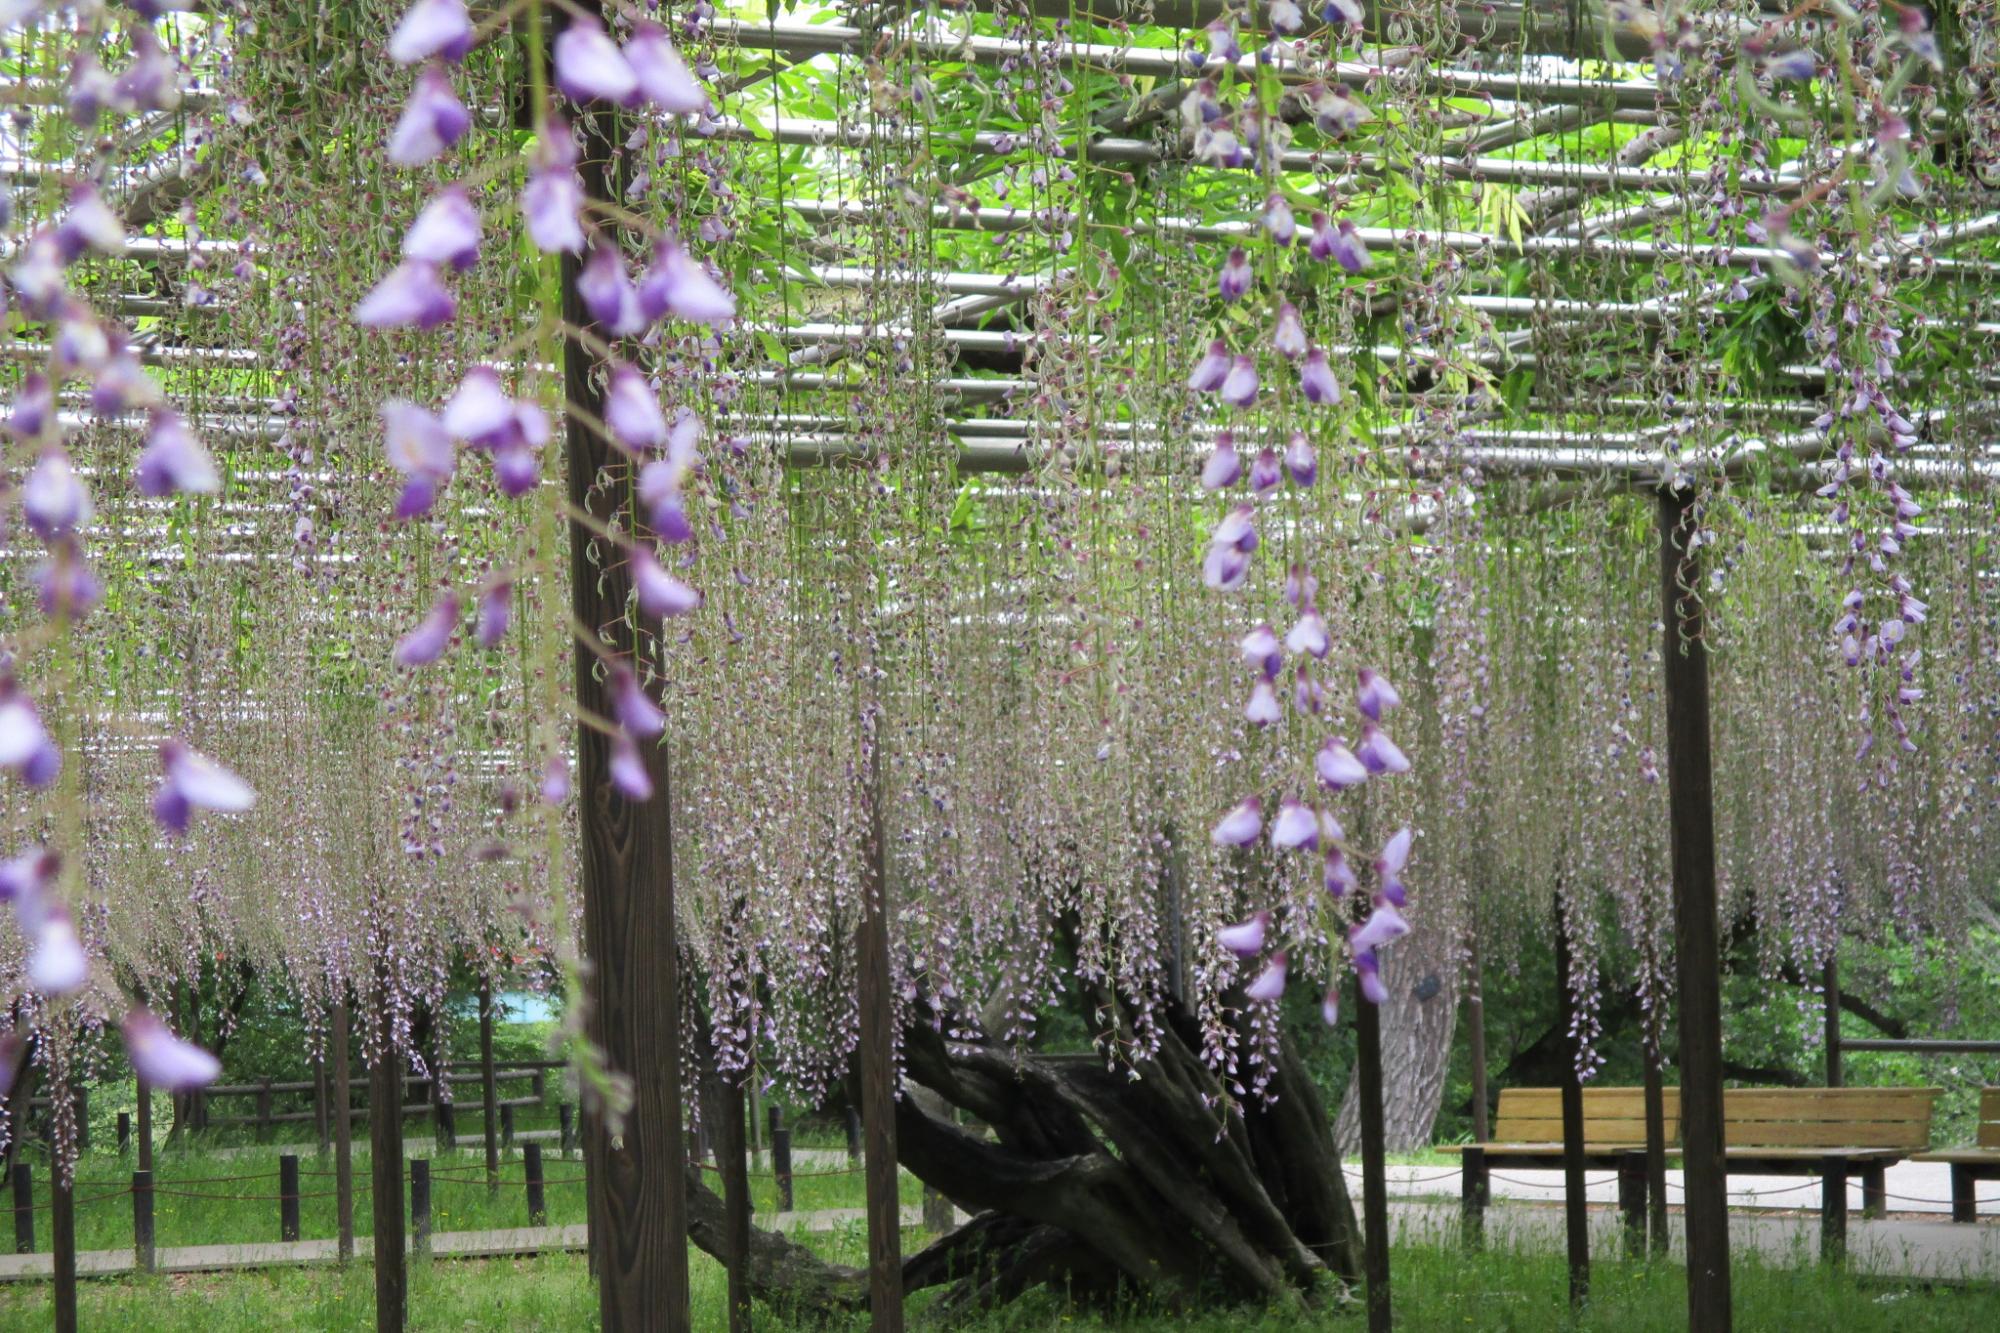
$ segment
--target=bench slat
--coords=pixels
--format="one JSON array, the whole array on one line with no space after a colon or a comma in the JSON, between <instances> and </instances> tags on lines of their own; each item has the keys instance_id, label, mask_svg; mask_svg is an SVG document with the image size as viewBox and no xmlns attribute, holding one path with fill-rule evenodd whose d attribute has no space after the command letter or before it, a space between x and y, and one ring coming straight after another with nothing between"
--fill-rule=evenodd
<instances>
[{"instance_id":1,"label":"bench slat","mask_svg":"<svg viewBox=\"0 0 2000 1333\"><path fill-rule=\"evenodd\" d=\"M1725 1146L1729 1148L1783 1147L1870 1148L1921 1149L1928 1147L1928 1123L1911 1121L1788 1122L1766 1121L1744 1123L1731 1120L1725 1124Z\"/></svg>"},{"instance_id":2,"label":"bench slat","mask_svg":"<svg viewBox=\"0 0 2000 1333\"><path fill-rule=\"evenodd\" d=\"M2000 1086L1983 1088L1981 1097L1976 1142L1979 1147L2000 1149Z\"/></svg>"},{"instance_id":3,"label":"bench slat","mask_svg":"<svg viewBox=\"0 0 2000 1333\"><path fill-rule=\"evenodd\" d=\"M1560 1119L1516 1119L1498 1123L1495 1128L1496 1142L1560 1142L1563 1136L1563 1126ZM1584 1124L1585 1141L1644 1142L1646 1138L1646 1125L1643 1119L1586 1117ZM1665 1123L1666 1139L1670 1142L1677 1140L1679 1132L1678 1122L1670 1117Z\"/></svg>"},{"instance_id":4,"label":"bench slat","mask_svg":"<svg viewBox=\"0 0 2000 1333\"><path fill-rule=\"evenodd\" d=\"M1940 1089L1733 1089L1724 1091L1725 1120L1836 1121L1929 1120L1933 1100L1941 1093Z\"/></svg>"}]
</instances>

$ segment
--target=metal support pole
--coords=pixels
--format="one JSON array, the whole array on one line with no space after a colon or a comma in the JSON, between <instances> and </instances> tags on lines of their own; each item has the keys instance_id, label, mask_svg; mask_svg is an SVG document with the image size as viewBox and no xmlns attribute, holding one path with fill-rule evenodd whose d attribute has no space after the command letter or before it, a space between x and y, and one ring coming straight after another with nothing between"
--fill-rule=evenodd
<instances>
[{"instance_id":1,"label":"metal support pole","mask_svg":"<svg viewBox=\"0 0 2000 1333\"><path fill-rule=\"evenodd\" d=\"M1691 1333L1725 1333L1732 1325L1722 1091L1720 993L1707 660L1695 533L1694 494L1669 485L1658 496L1672 872L1675 893L1680 1049L1680 1095L1685 1190L1683 1220L1687 1241L1688 1315Z\"/></svg>"}]
</instances>

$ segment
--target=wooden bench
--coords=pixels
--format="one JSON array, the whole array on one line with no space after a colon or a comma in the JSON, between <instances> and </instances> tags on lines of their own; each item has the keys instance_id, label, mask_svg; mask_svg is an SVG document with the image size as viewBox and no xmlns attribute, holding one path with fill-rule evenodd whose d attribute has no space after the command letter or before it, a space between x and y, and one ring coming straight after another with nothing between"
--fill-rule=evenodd
<instances>
[{"instance_id":1,"label":"wooden bench","mask_svg":"<svg viewBox=\"0 0 2000 1333\"><path fill-rule=\"evenodd\" d=\"M1981 1094L1975 1143L1972 1147L1914 1155L1913 1161L1946 1163L1951 1169L1952 1221L1957 1222L1977 1222L1975 1182L2000 1180L2000 1087L1985 1087Z\"/></svg>"},{"instance_id":2,"label":"wooden bench","mask_svg":"<svg viewBox=\"0 0 2000 1333\"><path fill-rule=\"evenodd\" d=\"M1886 1208L1885 1168L1927 1149L1936 1088L1799 1088L1724 1090L1724 1170L1729 1174L1809 1175L1822 1179L1822 1255L1837 1261L1845 1251L1847 1180L1856 1174L1862 1179L1865 1216L1879 1216ZM1564 1164L1560 1089L1503 1089L1491 1141L1449 1149L1462 1153L1462 1197L1468 1237L1477 1239L1490 1195L1490 1169L1494 1162L1525 1168L1561 1168ZM1619 1171L1619 1203L1632 1229L1646 1206L1644 1093L1640 1088L1584 1088L1584 1163ZM1671 1157L1682 1157L1679 1089L1664 1089L1665 1137ZM2000 1177L2000 1150L1978 1158Z\"/></svg>"},{"instance_id":3,"label":"wooden bench","mask_svg":"<svg viewBox=\"0 0 2000 1333\"><path fill-rule=\"evenodd\" d=\"M1729 1174L1817 1175L1822 1181L1821 1258L1836 1263L1844 1256L1847 1214L1846 1187L1850 1175L1862 1176L1864 1216L1880 1216L1886 1205L1885 1173L1888 1165L1928 1149L1933 1103L1942 1090L1937 1088L1787 1088L1724 1090L1725 1171Z\"/></svg>"},{"instance_id":4,"label":"wooden bench","mask_svg":"<svg viewBox=\"0 0 2000 1333\"><path fill-rule=\"evenodd\" d=\"M1467 1238L1476 1242L1483 1230L1483 1212L1490 1201L1490 1170L1494 1163L1521 1168L1561 1168L1565 1166L1560 1088L1508 1088L1501 1091L1490 1141L1444 1148L1462 1154L1461 1195ZM1647 1138L1643 1087L1586 1087L1582 1092L1585 1165L1595 1169L1616 1169L1619 1174L1619 1201L1626 1218L1627 1234L1643 1233L1647 1195L1645 1157ZM1663 1089L1664 1141L1671 1152L1679 1139L1679 1089Z\"/></svg>"}]
</instances>

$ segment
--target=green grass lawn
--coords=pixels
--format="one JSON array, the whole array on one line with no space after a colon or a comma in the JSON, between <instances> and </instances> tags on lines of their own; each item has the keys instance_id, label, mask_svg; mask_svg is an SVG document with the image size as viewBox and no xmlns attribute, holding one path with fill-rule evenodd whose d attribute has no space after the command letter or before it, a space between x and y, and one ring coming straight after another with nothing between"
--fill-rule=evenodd
<instances>
[{"instance_id":1,"label":"green grass lawn","mask_svg":"<svg viewBox=\"0 0 2000 1333\"><path fill-rule=\"evenodd\" d=\"M1597 1265L1592 1300L1574 1321L1566 1309L1566 1279L1562 1257L1491 1253L1473 1257L1445 1248L1406 1246L1394 1252L1397 1325L1407 1330L1602 1330L1606 1333L1680 1333L1685 1327L1683 1274L1672 1266ZM276 1329L366 1330L373 1327L372 1280L365 1264L342 1271L330 1268L226 1275L85 1281L80 1292L83 1327L194 1333L269 1333ZM2000 1326L2000 1292L1993 1287L1925 1287L1856 1281L1815 1267L1788 1271L1739 1264L1735 1276L1736 1328L1748 1332L1808 1329L1837 1333L1955 1333ZM503 1261L445 1262L415 1266L411 1283L411 1327L420 1330L582 1330L596 1327L593 1289L581 1256L565 1255ZM1038 1294L972 1326L977 1333L1099 1333L1292 1333L1362 1325L1358 1309L1302 1311L1222 1309L1180 1316L1135 1312L1109 1320L1071 1310L1054 1298ZM37 1284L0 1287L0 1329L41 1329L49 1324L48 1288ZM721 1269L699 1253L691 1256L691 1295L696 1329L723 1328ZM778 1333L820 1328L859 1333L866 1321L844 1318L825 1325L760 1308L757 1326ZM813 1240L821 1250L851 1262L860 1258L861 1233L851 1229ZM912 1298L913 1315L928 1297Z\"/></svg>"},{"instance_id":2,"label":"green grass lawn","mask_svg":"<svg viewBox=\"0 0 2000 1333\"><path fill-rule=\"evenodd\" d=\"M155 1236L159 1247L279 1240L278 1148L245 1148L229 1152L162 1146L155 1154ZM522 1160L518 1149L504 1156L498 1193L487 1191L482 1147L466 1146L453 1153L431 1152L433 1229L438 1232L520 1227L528 1224ZM95 1151L81 1159L75 1192L78 1249L125 1249L132 1245L131 1156ZM794 1178L794 1207L800 1210L862 1207L862 1174L843 1165L801 1165ZM301 1237L330 1238L337 1234L333 1157L301 1154ZM551 1224L583 1223L585 1208L581 1157L564 1158L553 1145L544 1145L545 1196ZM36 1250L50 1250L47 1162L31 1153L36 1189ZM371 1235L368 1151L356 1145L356 1233ZM770 1172L751 1175L753 1210L766 1216L777 1210L776 1186ZM900 1178L903 1203L920 1203L922 1186L906 1173ZM12 1240L11 1197L0 1198L0 1231ZM704 1173L712 1189L721 1187L713 1173Z\"/></svg>"}]
</instances>

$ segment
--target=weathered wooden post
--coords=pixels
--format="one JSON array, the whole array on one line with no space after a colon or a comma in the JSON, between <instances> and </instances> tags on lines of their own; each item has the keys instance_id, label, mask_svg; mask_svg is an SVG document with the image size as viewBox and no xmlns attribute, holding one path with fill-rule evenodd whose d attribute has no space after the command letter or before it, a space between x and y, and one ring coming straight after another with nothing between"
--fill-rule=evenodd
<instances>
[{"instance_id":1,"label":"weathered wooden post","mask_svg":"<svg viewBox=\"0 0 2000 1333\"><path fill-rule=\"evenodd\" d=\"M371 1076L369 1116L370 1121L374 1268L377 1333L402 1333L407 1315L407 1282L403 1198L403 1148L402 1137L403 1083L395 1034L385 1005L380 1023L380 1042Z\"/></svg>"},{"instance_id":2,"label":"weathered wooden post","mask_svg":"<svg viewBox=\"0 0 2000 1333\"><path fill-rule=\"evenodd\" d=\"M1581 1047L1571 983L1571 954L1562 909L1562 884L1557 883L1553 908L1559 1025L1566 1034L1565 1051L1568 1057L1560 1091L1565 1193L1565 1225L1569 1296L1572 1308L1580 1307L1587 1299L1589 1286L1589 1240L1584 1155L1583 1091L1579 1062Z\"/></svg>"},{"instance_id":3,"label":"weathered wooden post","mask_svg":"<svg viewBox=\"0 0 2000 1333\"><path fill-rule=\"evenodd\" d=\"M284 1154L279 1157L280 1177L280 1241L299 1241L301 1234L300 1181L300 1159L294 1154Z\"/></svg>"},{"instance_id":4,"label":"weathered wooden post","mask_svg":"<svg viewBox=\"0 0 2000 1333\"><path fill-rule=\"evenodd\" d=\"M16 1252L24 1254L35 1252L34 1208L32 1170L29 1164L17 1159L12 1169L12 1181L15 1245Z\"/></svg>"},{"instance_id":5,"label":"weathered wooden post","mask_svg":"<svg viewBox=\"0 0 2000 1333\"><path fill-rule=\"evenodd\" d=\"M529 1224L533 1226L545 1226L548 1220L545 1196L545 1182L541 1147L539 1143L527 1143L523 1149L524 1180Z\"/></svg>"},{"instance_id":6,"label":"weathered wooden post","mask_svg":"<svg viewBox=\"0 0 2000 1333\"><path fill-rule=\"evenodd\" d=\"M421 1261L431 1256L432 1202L430 1160L422 1158L410 1159L409 1174L411 1220L414 1256Z\"/></svg>"},{"instance_id":7,"label":"weathered wooden post","mask_svg":"<svg viewBox=\"0 0 2000 1333\"><path fill-rule=\"evenodd\" d=\"M135 1265L140 1271L150 1273L156 1269L156 1245L153 1172L143 1169L133 1172L132 1185Z\"/></svg>"},{"instance_id":8,"label":"weathered wooden post","mask_svg":"<svg viewBox=\"0 0 2000 1333\"><path fill-rule=\"evenodd\" d=\"M1719 956L1707 665L1693 491L1670 480L1658 492L1671 857L1675 899L1680 1048L1679 1064L1690 1333L1726 1333L1732 1324L1722 1090Z\"/></svg>"},{"instance_id":9,"label":"weathered wooden post","mask_svg":"<svg viewBox=\"0 0 2000 1333\"><path fill-rule=\"evenodd\" d=\"M865 720L863 742L868 748L866 767L869 782L867 840L862 861L861 918L855 930L859 994L861 1112L866 1135L865 1170L869 1256L871 1328L877 1333L901 1333L904 1323L901 1263L901 1224L895 1132L894 1002L889 949L889 888L886 877L886 838L881 753L884 720L877 713Z\"/></svg>"},{"instance_id":10,"label":"weathered wooden post","mask_svg":"<svg viewBox=\"0 0 2000 1333\"><path fill-rule=\"evenodd\" d=\"M58 1163L51 1168L51 1219L54 1289L54 1322L57 1333L76 1333L78 1326L77 1291L77 1259L74 1220L74 1180L66 1179Z\"/></svg>"}]
</instances>

